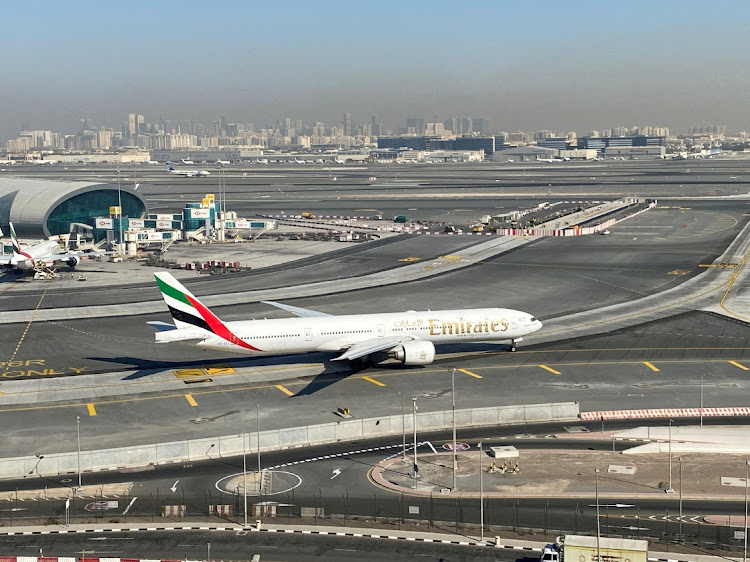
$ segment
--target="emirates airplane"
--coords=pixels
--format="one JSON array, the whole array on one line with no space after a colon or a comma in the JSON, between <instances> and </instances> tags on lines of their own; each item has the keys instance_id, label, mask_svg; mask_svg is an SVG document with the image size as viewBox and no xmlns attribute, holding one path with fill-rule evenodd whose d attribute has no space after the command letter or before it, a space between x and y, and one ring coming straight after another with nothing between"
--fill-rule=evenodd
<instances>
[{"instance_id":1,"label":"emirates airplane","mask_svg":"<svg viewBox=\"0 0 750 562\"><path fill-rule=\"evenodd\" d=\"M512 352L523 337L540 329L543 324L528 313L509 309L493 308L344 315L338 316L269 301L263 302L292 313L300 318L272 319L223 322L167 272L157 272L155 278L175 323L149 322L157 331L155 337L156 343L185 342L204 348L253 355L277 355L324 351L341 353L333 361L364 359L380 361L390 358L400 361L405 365L428 365L435 359L435 344L488 341L509 341Z\"/></svg>"}]
</instances>

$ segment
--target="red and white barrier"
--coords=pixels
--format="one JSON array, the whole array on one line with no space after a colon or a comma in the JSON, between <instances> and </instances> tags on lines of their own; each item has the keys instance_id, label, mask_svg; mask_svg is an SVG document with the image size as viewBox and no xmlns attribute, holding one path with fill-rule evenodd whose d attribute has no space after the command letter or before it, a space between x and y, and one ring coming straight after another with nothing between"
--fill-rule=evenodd
<instances>
[{"instance_id":1,"label":"red and white barrier","mask_svg":"<svg viewBox=\"0 0 750 562\"><path fill-rule=\"evenodd\" d=\"M186 513L186 506L182 505L163 505L162 508L162 517L184 517Z\"/></svg>"},{"instance_id":2,"label":"red and white barrier","mask_svg":"<svg viewBox=\"0 0 750 562\"><path fill-rule=\"evenodd\" d=\"M658 418L680 418L699 417L702 415L705 417L717 417L750 416L750 407L726 407L724 408L684 408L662 409L625 410L582 412L579 415L581 420L588 421L635 419Z\"/></svg>"}]
</instances>

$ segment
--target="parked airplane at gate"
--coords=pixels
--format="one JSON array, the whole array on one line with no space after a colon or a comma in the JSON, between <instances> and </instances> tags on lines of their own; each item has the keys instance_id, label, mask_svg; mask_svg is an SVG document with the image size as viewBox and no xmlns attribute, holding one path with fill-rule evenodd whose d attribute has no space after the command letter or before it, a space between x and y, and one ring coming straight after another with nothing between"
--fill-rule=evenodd
<instances>
[{"instance_id":1,"label":"parked airplane at gate","mask_svg":"<svg viewBox=\"0 0 750 562\"><path fill-rule=\"evenodd\" d=\"M167 172L187 177L204 177L210 175L210 172L203 170L179 170L174 168L170 165L167 165Z\"/></svg>"},{"instance_id":2,"label":"parked airplane at gate","mask_svg":"<svg viewBox=\"0 0 750 562\"><path fill-rule=\"evenodd\" d=\"M269 301L264 302L292 313L300 318L275 319L223 322L173 277L169 272L159 272L154 275L175 323L148 322L159 331L155 335L156 343L188 342L204 348L253 355L278 355L320 351L339 352L335 360L373 359L377 361L392 357L406 365L427 365L435 360L435 344L487 341L510 341L512 352L523 337L540 329L543 324L528 313L509 309L493 308L365 314L335 316L320 312Z\"/></svg>"},{"instance_id":3,"label":"parked airplane at gate","mask_svg":"<svg viewBox=\"0 0 750 562\"><path fill-rule=\"evenodd\" d=\"M13 252L11 256L0 256L0 265L14 268L18 270L33 270L61 264L74 268L80 261L83 252L71 251L61 252L60 244L54 240L45 240L22 249L19 243L12 223L9 223Z\"/></svg>"}]
</instances>

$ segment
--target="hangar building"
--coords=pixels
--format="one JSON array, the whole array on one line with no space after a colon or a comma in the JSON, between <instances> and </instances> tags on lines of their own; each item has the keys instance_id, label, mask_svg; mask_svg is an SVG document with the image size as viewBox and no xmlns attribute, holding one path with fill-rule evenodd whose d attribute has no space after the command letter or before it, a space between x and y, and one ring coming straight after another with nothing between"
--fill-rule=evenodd
<instances>
[{"instance_id":1,"label":"hangar building","mask_svg":"<svg viewBox=\"0 0 750 562\"><path fill-rule=\"evenodd\" d=\"M109 216L111 207L116 207L121 200L123 219L132 218L145 218L148 207L145 198L139 193L131 188L118 189L116 185L87 182L70 182L30 179L15 177L1 177L0 182L0 228L7 228L8 223L12 222L19 237L34 238L45 238L70 232L72 223L92 224L95 217Z\"/></svg>"}]
</instances>

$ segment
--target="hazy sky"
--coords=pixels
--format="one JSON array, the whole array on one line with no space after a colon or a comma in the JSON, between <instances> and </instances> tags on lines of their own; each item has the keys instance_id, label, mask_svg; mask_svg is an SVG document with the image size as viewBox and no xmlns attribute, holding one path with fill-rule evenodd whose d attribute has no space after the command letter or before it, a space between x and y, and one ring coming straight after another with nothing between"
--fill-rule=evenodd
<instances>
[{"instance_id":1,"label":"hazy sky","mask_svg":"<svg viewBox=\"0 0 750 562\"><path fill-rule=\"evenodd\" d=\"M388 127L399 126L409 114L442 121L450 116L486 116L497 130L559 129L582 132L616 125L661 124L680 130L692 125L725 124L729 130L750 130L750 72L747 53L750 34L750 3L745 0L715 2L697 1L461 1L241 1L225 2L123 0L119 2L38 0L2 3L0 45L3 61L0 77L0 138L15 137L22 126L73 132L84 117L117 129L130 112L142 113L151 122L161 114L174 121L192 118L207 122L225 114L229 120L265 126L282 117L339 122L343 111L351 112L356 123L375 115Z\"/></svg>"}]
</instances>

